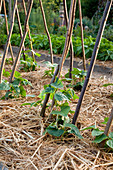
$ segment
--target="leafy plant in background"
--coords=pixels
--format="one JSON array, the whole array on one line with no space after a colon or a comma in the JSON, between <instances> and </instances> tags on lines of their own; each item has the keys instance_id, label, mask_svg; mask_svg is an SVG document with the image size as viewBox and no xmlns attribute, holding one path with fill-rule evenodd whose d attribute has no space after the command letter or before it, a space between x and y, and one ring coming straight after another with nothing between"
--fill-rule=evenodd
<instances>
[{"instance_id":1,"label":"leafy plant in background","mask_svg":"<svg viewBox=\"0 0 113 170\"><path fill-rule=\"evenodd\" d=\"M81 130L87 130L91 129L92 131L92 136L96 138L94 139L93 143L97 143L98 144L102 142L105 142L105 147L109 147L109 148L113 149L113 132L109 133L107 137L104 133L104 131L100 130L94 125L92 126L90 126L83 129ZM105 121L101 123L103 124L107 124L108 120L108 118L107 116L104 120Z\"/></svg>"},{"instance_id":2,"label":"leafy plant in background","mask_svg":"<svg viewBox=\"0 0 113 170\"><path fill-rule=\"evenodd\" d=\"M36 61L34 61L33 57L28 54L28 53L32 51L30 50L25 51L21 52L24 54L21 55L20 62L21 66L20 69L26 71L26 72L31 71L35 71L35 70L38 65ZM35 53L33 50L34 55L40 57L41 55L39 53ZM23 60L23 55L25 55L25 60Z\"/></svg>"},{"instance_id":3,"label":"leafy plant in background","mask_svg":"<svg viewBox=\"0 0 113 170\"><path fill-rule=\"evenodd\" d=\"M58 32L57 35L59 36L63 35L64 37L66 34L67 29L66 26L63 26L58 28Z\"/></svg>"},{"instance_id":4,"label":"leafy plant in background","mask_svg":"<svg viewBox=\"0 0 113 170\"><path fill-rule=\"evenodd\" d=\"M99 52L97 58L97 59L102 60L113 60L113 42L108 40L104 38L103 37L100 45ZM42 49L44 50L48 50L49 52L49 43L46 35L38 35L32 34L32 38L33 48L38 50ZM64 47L65 41L65 37L63 36L51 35L51 37L53 49L54 54L62 54ZM90 36L88 36L88 37L84 39L85 54L87 58L90 58L92 55L93 50L95 43L95 41L96 39ZM72 37L74 51L75 57L79 57L82 56L82 52L81 39L80 37ZM13 34L11 38L11 44L14 45L19 46L21 40L20 35L16 34ZM6 40L7 40L7 36L5 35L1 35L0 44L1 45L5 44ZM25 46L29 47L30 49L30 43L29 38L27 35L25 42Z\"/></svg>"},{"instance_id":5,"label":"leafy plant in background","mask_svg":"<svg viewBox=\"0 0 113 170\"><path fill-rule=\"evenodd\" d=\"M15 98L20 97L18 96L25 97L26 95L26 91L24 87L24 86L28 85L32 86L32 84L26 79L22 78L21 74L20 73L16 71L14 76L15 78L13 82L9 84L10 83L6 80L3 80L1 84L0 85L0 90L5 90L7 91L4 97L2 97L2 99L9 98ZM7 77L11 74L9 72L4 70L3 75Z\"/></svg>"}]
</instances>

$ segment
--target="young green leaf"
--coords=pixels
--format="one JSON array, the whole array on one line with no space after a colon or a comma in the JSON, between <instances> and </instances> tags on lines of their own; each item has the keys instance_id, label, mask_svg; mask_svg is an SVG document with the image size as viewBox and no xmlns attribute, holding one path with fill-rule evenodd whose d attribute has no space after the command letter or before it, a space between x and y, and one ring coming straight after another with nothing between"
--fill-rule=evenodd
<instances>
[{"instance_id":1,"label":"young green leaf","mask_svg":"<svg viewBox=\"0 0 113 170\"><path fill-rule=\"evenodd\" d=\"M109 133L109 138L112 138L113 140L113 132Z\"/></svg>"},{"instance_id":2,"label":"young green leaf","mask_svg":"<svg viewBox=\"0 0 113 170\"><path fill-rule=\"evenodd\" d=\"M68 114L70 110L70 107L68 106L61 106L61 111L52 111L51 114L60 115L66 117Z\"/></svg>"},{"instance_id":3,"label":"young green leaf","mask_svg":"<svg viewBox=\"0 0 113 170\"><path fill-rule=\"evenodd\" d=\"M55 92L55 88L51 87L51 85L48 87L46 87L45 92L46 93L54 93Z\"/></svg>"},{"instance_id":4,"label":"young green leaf","mask_svg":"<svg viewBox=\"0 0 113 170\"><path fill-rule=\"evenodd\" d=\"M104 117L104 122L100 123L103 124L107 124L109 118L107 116L105 119Z\"/></svg>"},{"instance_id":5,"label":"young green leaf","mask_svg":"<svg viewBox=\"0 0 113 170\"><path fill-rule=\"evenodd\" d=\"M3 70L3 76L8 77L10 76L10 72L4 70L6 69L3 69Z\"/></svg>"},{"instance_id":6,"label":"young green leaf","mask_svg":"<svg viewBox=\"0 0 113 170\"><path fill-rule=\"evenodd\" d=\"M0 90L10 90L10 86L8 82L3 81L0 85Z\"/></svg>"},{"instance_id":7,"label":"young green leaf","mask_svg":"<svg viewBox=\"0 0 113 170\"><path fill-rule=\"evenodd\" d=\"M81 129L81 131L92 129L95 129L95 125L94 125Z\"/></svg>"},{"instance_id":8,"label":"young green leaf","mask_svg":"<svg viewBox=\"0 0 113 170\"><path fill-rule=\"evenodd\" d=\"M26 95L26 91L22 85L18 87L20 88L20 93L22 97L25 97Z\"/></svg>"},{"instance_id":9,"label":"young green leaf","mask_svg":"<svg viewBox=\"0 0 113 170\"><path fill-rule=\"evenodd\" d=\"M92 132L92 136L98 136L104 133L104 131L100 131L99 129L94 129Z\"/></svg>"},{"instance_id":10,"label":"young green leaf","mask_svg":"<svg viewBox=\"0 0 113 170\"><path fill-rule=\"evenodd\" d=\"M50 85L53 86L55 88L60 88L58 89L63 88L63 86L62 81L57 78L55 82Z\"/></svg>"},{"instance_id":11,"label":"young green leaf","mask_svg":"<svg viewBox=\"0 0 113 170\"><path fill-rule=\"evenodd\" d=\"M71 128L71 132L70 130L69 133L74 133L78 138L82 139L83 138L79 131L79 130L75 125L68 123L67 124L66 122L65 127L67 127Z\"/></svg>"},{"instance_id":12,"label":"young green leaf","mask_svg":"<svg viewBox=\"0 0 113 170\"><path fill-rule=\"evenodd\" d=\"M14 77L16 78L20 78L21 76L21 74L17 71L15 71Z\"/></svg>"},{"instance_id":13,"label":"young green leaf","mask_svg":"<svg viewBox=\"0 0 113 170\"><path fill-rule=\"evenodd\" d=\"M60 129L55 128L57 127L50 126L46 128L46 133L47 131L50 135L54 136L59 137L64 133L64 130Z\"/></svg>"},{"instance_id":14,"label":"young green leaf","mask_svg":"<svg viewBox=\"0 0 113 170\"><path fill-rule=\"evenodd\" d=\"M69 100L66 95L65 95L61 92L56 92L54 96L55 100L59 101L68 100Z\"/></svg>"},{"instance_id":15,"label":"young green leaf","mask_svg":"<svg viewBox=\"0 0 113 170\"><path fill-rule=\"evenodd\" d=\"M109 138L104 134L102 134L98 136L97 135L93 142L94 143L100 143L105 140Z\"/></svg>"},{"instance_id":16,"label":"young green leaf","mask_svg":"<svg viewBox=\"0 0 113 170\"><path fill-rule=\"evenodd\" d=\"M113 84L111 83L109 83L107 84L102 85L105 87L112 85L113 87Z\"/></svg>"},{"instance_id":17,"label":"young green leaf","mask_svg":"<svg viewBox=\"0 0 113 170\"><path fill-rule=\"evenodd\" d=\"M109 147L113 149L113 138L112 140L108 140L106 143Z\"/></svg>"}]
</instances>

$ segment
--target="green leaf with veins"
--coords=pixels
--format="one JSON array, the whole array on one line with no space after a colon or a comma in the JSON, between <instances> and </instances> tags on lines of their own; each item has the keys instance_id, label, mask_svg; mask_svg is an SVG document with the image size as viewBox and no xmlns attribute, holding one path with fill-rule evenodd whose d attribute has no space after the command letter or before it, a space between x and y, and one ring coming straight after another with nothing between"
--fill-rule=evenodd
<instances>
[{"instance_id":1,"label":"green leaf with veins","mask_svg":"<svg viewBox=\"0 0 113 170\"><path fill-rule=\"evenodd\" d=\"M97 127L97 129L94 129L92 132L92 136L98 136L104 133L104 131L100 131Z\"/></svg>"},{"instance_id":2,"label":"green leaf with veins","mask_svg":"<svg viewBox=\"0 0 113 170\"><path fill-rule=\"evenodd\" d=\"M113 138L112 140L108 140L106 143L109 147L113 149Z\"/></svg>"},{"instance_id":3,"label":"green leaf with veins","mask_svg":"<svg viewBox=\"0 0 113 170\"><path fill-rule=\"evenodd\" d=\"M104 134L100 134L102 135L96 136L96 138L94 139L95 140L91 142L95 143L100 143L105 140L109 138Z\"/></svg>"},{"instance_id":4,"label":"green leaf with veins","mask_svg":"<svg viewBox=\"0 0 113 170\"><path fill-rule=\"evenodd\" d=\"M54 96L55 100L59 101L68 100L69 100L66 95L65 95L61 92L56 92Z\"/></svg>"},{"instance_id":5,"label":"green leaf with veins","mask_svg":"<svg viewBox=\"0 0 113 170\"><path fill-rule=\"evenodd\" d=\"M59 88L57 89L63 88L63 86L62 81L57 78L55 82L50 85L54 87L55 88Z\"/></svg>"},{"instance_id":6,"label":"green leaf with veins","mask_svg":"<svg viewBox=\"0 0 113 170\"><path fill-rule=\"evenodd\" d=\"M10 86L9 82L2 81L4 82L0 83L0 90L10 90Z\"/></svg>"},{"instance_id":7,"label":"green leaf with veins","mask_svg":"<svg viewBox=\"0 0 113 170\"><path fill-rule=\"evenodd\" d=\"M74 133L78 138L82 139L83 138L79 131L79 130L75 125L68 123L67 123L63 126L71 128L71 130L67 132L72 133Z\"/></svg>"},{"instance_id":8,"label":"green leaf with veins","mask_svg":"<svg viewBox=\"0 0 113 170\"><path fill-rule=\"evenodd\" d=\"M62 135L64 132L64 130L63 129L59 129L55 127L51 126L50 126L46 128L46 133L47 131L50 135L58 137Z\"/></svg>"},{"instance_id":9,"label":"green leaf with veins","mask_svg":"<svg viewBox=\"0 0 113 170\"><path fill-rule=\"evenodd\" d=\"M109 138L112 138L113 140L113 132L109 133Z\"/></svg>"},{"instance_id":10,"label":"green leaf with veins","mask_svg":"<svg viewBox=\"0 0 113 170\"><path fill-rule=\"evenodd\" d=\"M60 115L66 117L68 114L70 110L70 107L68 106L61 106L61 110L59 111L52 111L51 114Z\"/></svg>"}]
</instances>

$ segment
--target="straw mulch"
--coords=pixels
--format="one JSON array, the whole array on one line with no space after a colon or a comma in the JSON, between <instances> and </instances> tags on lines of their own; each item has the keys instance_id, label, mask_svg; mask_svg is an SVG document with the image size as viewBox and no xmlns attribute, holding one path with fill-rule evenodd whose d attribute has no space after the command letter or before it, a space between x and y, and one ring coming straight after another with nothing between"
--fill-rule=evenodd
<instances>
[{"instance_id":1,"label":"straw mulch","mask_svg":"<svg viewBox=\"0 0 113 170\"><path fill-rule=\"evenodd\" d=\"M103 148L101 150L96 144L92 144L92 138L90 130L84 131L80 131L84 138L82 141L73 135L65 137L57 138L53 137L47 134L43 135L44 130L45 126L45 121L48 117L48 113L46 111L46 117L44 120L40 115L41 106L34 107L30 108L29 106L21 106L22 103L27 102L33 102L38 100L37 96L40 92L43 88L43 85L50 82L50 78L43 78L45 67L41 67L36 71L26 73L22 73L22 77L26 78L32 82L33 88L29 87L26 89L28 94L33 94L37 95L33 98L29 97L16 99L10 99L6 101L0 100L0 162L7 166L9 170L18 169L31 170L42 170L46 169L47 170L51 169L56 170L82 170L95 169L99 170L108 169L108 170L113 169L113 153L110 151ZM85 127L90 126L96 124L99 128L104 130L105 126L100 123L104 121L105 117L109 116L113 103L113 98L108 97L113 91L112 86L106 87L101 86L106 83L111 82L104 77L96 78L98 77L93 77L90 81L89 85L86 92L78 120L81 129ZM71 105L72 110L75 110L77 101L73 101L70 105ZM76 94L80 95L80 92L76 92ZM113 125L110 130L113 131ZM63 71L63 75L64 73L67 71Z\"/></svg>"}]
</instances>

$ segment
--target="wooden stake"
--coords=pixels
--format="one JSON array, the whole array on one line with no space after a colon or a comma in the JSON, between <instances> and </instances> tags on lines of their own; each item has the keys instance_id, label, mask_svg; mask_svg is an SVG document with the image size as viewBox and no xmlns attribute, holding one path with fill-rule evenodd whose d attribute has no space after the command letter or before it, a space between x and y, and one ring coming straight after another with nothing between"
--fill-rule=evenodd
<instances>
[{"instance_id":1,"label":"wooden stake","mask_svg":"<svg viewBox=\"0 0 113 170\"><path fill-rule=\"evenodd\" d=\"M19 15L18 6L16 10L16 11L18 23L20 34L22 40L23 34L22 28ZM25 55L25 53L23 53L23 59L26 60ZM23 51L25 51L25 47L23 43Z\"/></svg>"},{"instance_id":2,"label":"wooden stake","mask_svg":"<svg viewBox=\"0 0 113 170\"><path fill-rule=\"evenodd\" d=\"M7 16L6 9L5 0L3 0L3 4L4 8L5 19L6 27L7 35L9 35L9 30L8 25ZM11 55L13 63L14 61L14 57L12 48L11 43L10 41L9 44Z\"/></svg>"},{"instance_id":3,"label":"wooden stake","mask_svg":"<svg viewBox=\"0 0 113 170\"><path fill-rule=\"evenodd\" d=\"M76 4L77 0L71 0L71 3L69 17L69 21L67 31L66 37L65 44L62 56L60 63L59 73L58 77L60 77L63 65L69 50L70 44L71 41L73 28L75 15Z\"/></svg>"},{"instance_id":4,"label":"wooden stake","mask_svg":"<svg viewBox=\"0 0 113 170\"><path fill-rule=\"evenodd\" d=\"M2 76L5 63L5 61L8 51L9 46L12 33L14 24L15 13L17 5L17 0L14 0L14 5L13 9L12 20L9 33L5 47L5 48L2 60L0 70L0 84L2 81Z\"/></svg>"},{"instance_id":5,"label":"wooden stake","mask_svg":"<svg viewBox=\"0 0 113 170\"><path fill-rule=\"evenodd\" d=\"M34 55L32 42L31 38L29 24L28 26L28 34L30 42L31 50L32 50L31 53L32 51L32 56L35 63L35 56ZM26 7L25 2L26 1L22 0L23 8L24 8L25 16L27 15Z\"/></svg>"},{"instance_id":6,"label":"wooden stake","mask_svg":"<svg viewBox=\"0 0 113 170\"><path fill-rule=\"evenodd\" d=\"M73 69L73 62L74 54L73 47L72 40L71 38L70 47L70 67L69 74L69 78L72 78L72 73L71 73ZM66 24L66 27L68 27L68 23L69 21L68 16L67 7L66 0L63 0L64 11L64 15Z\"/></svg>"},{"instance_id":7,"label":"wooden stake","mask_svg":"<svg viewBox=\"0 0 113 170\"><path fill-rule=\"evenodd\" d=\"M14 75L15 72L19 61L22 49L24 43L28 30L28 23L30 15L33 2L33 0L30 0L29 3L29 5L26 18L25 19L24 28L25 26L24 33L24 34L21 41L18 54L15 60L15 61L12 71L9 83L11 83L13 81Z\"/></svg>"},{"instance_id":8,"label":"wooden stake","mask_svg":"<svg viewBox=\"0 0 113 170\"><path fill-rule=\"evenodd\" d=\"M54 75L51 81L53 83L55 79L55 76L57 76L57 73L59 78L60 76L64 62L68 52L70 45L70 44L72 33L74 22L75 14L76 2L78 1L74 0L71 0L70 12L69 16L69 20L67 32L66 37L65 44L63 52L62 57L58 66L55 71ZM50 94L46 94L46 96L43 103L42 109L40 115L44 117L45 115L46 106L49 99Z\"/></svg>"},{"instance_id":9,"label":"wooden stake","mask_svg":"<svg viewBox=\"0 0 113 170\"><path fill-rule=\"evenodd\" d=\"M2 4L2 0L0 0L0 12L1 14Z\"/></svg>"},{"instance_id":10,"label":"wooden stake","mask_svg":"<svg viewBox=\"0 0 113 170\"><path fill-rule=\"evenodd\" d=\"M40 116L45 117L45 113L46 107L47 104L49 99L50 93L49 93L47 94L46 94L43 104L41 111ZM59 71L59 65L58 65L55 71L54 76L53 76L51 81L50 84L54 82L55 81L55 77L56 77Z\"/></svg>"},{"instance_id":11,"label":"wooden stake","mask_svg":"<svg viewBox=\"0 0 113 170\"><path fill-rule=\"evenodd\" d=\"M108 121L106 125L106 127L104 133L106 136L108 135L110 127L112 123L113 119L113 106L111 112L111 113Z\"/></svg>"},{"instance_id":12,"label":"wooden stake","mask_svg":"<svg viewBox=\"0 0 113 170\"><path fill-rule=\"evenodd\" d=\"M39 0L41 10L44 24L45 28L45 30L47 34L48 39L50 48L51 61L52 65L54 63L53 58L53 53L52 46L51 39L47 25L45 14L43 7L42 0Z\"/></svg>"},{"instance_id":13,"label":"wooden stake","mask_svg":"<svg viewBox=\"0 0 113 170\"><path fill-rule=\"evenodd\" d=\"M85 71L86 69L86 65L85 52L84 45L83 34L83 30L82 17L81 5L81 1L79 0L78 0L79 8L79 15L80 21L81 35L82 46L83 58L83 67Z\"/></svg>"},{"instance_id":14,"label":"wooden stake","mask_svg":"<svg viewBox=\"0 0 113 170\"><path fill-rule=\"evenodd\" d=\"M96 60L96 59L98 52L100 44L104 30L108 17L109 13L111 8L112 0L110 1L108 0L106 6L106 8L105 8L102 20L100 26L96 40L96 41L93 52L91 59L91 61L89 69L87 73L87 75L82 89L79 99L76 109L72 122L72 124L75 124L79 114L80 109L82 102L87 86L89 82L90 77L92 73Z\"/></svg>"}]
</instances>

